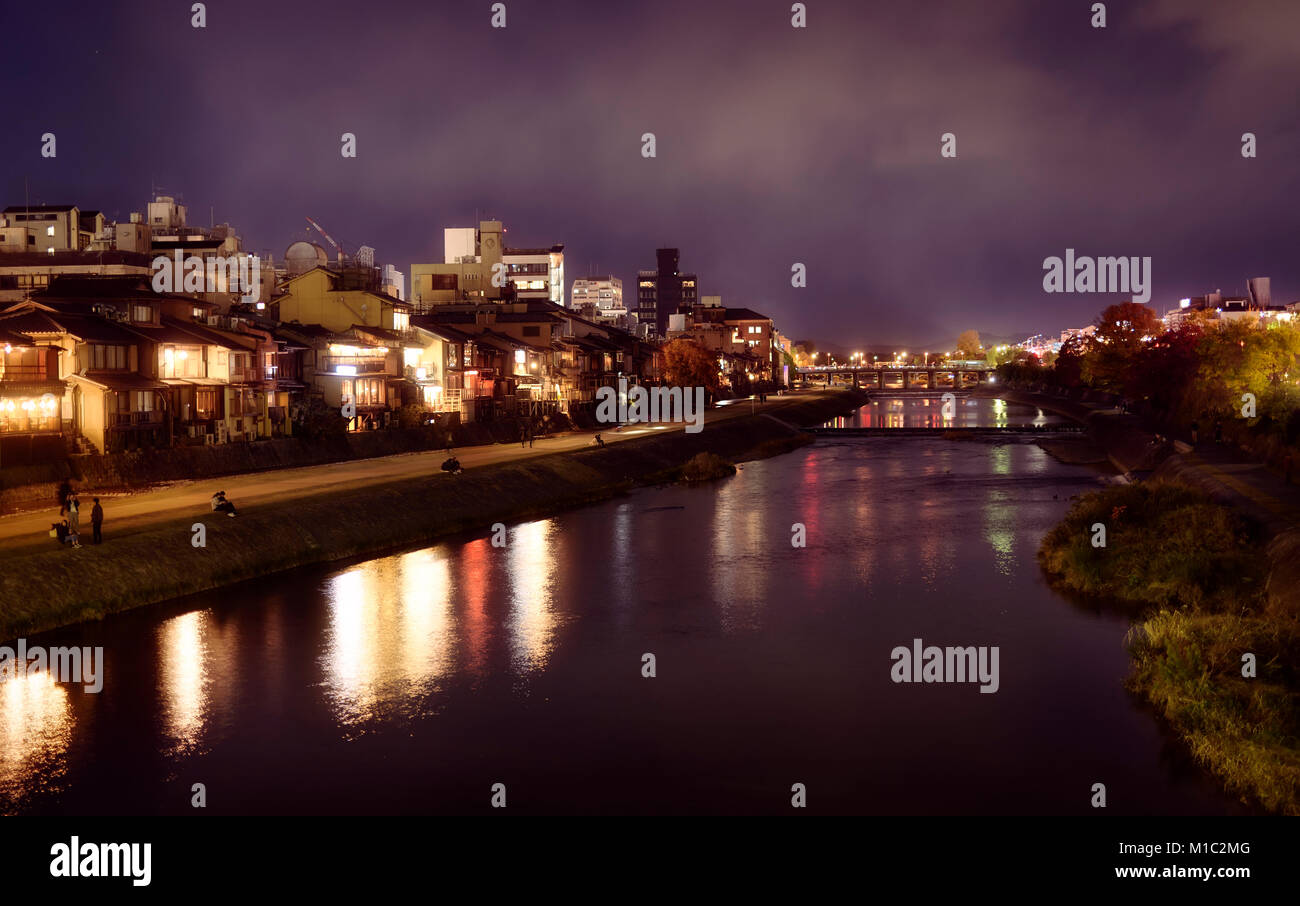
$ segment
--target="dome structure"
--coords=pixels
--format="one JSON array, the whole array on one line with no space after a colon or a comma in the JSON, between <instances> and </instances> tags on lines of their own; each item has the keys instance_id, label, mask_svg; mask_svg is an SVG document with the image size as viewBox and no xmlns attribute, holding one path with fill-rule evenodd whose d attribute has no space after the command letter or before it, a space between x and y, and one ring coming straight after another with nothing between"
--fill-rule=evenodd
<instances>
[{"instance_id":1,"label":"dome structure","mask_svg":"<svg viewBox=\"0 0 1300 906\"><path fill-rule=\"evenodd\" d=\"M285 259L287 275L293 277L305 273L318 266L322 266L328 263L328 255L322 247L315 243L300 240L292 243L285 252Z\"/></svg>"}]
</instances>

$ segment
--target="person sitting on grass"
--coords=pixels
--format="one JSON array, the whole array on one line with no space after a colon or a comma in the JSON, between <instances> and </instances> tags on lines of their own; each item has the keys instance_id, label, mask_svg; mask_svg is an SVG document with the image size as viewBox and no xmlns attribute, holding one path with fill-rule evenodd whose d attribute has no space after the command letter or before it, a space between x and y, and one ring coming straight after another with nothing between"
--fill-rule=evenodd
<instances>
[{"instance_id":1,"label":"person sitting on grass","mask_svg":"<svg viewBox=\"0 0 1300 906\"><path fill-rule=\"evenodd\" d=\"M75 548L80 546L78 537L72 531L67 519L65 518L52 525L51 533L57 540L60 546L67 544Z\"/></svg>"},{"instance_id":2,"label":"person sitting on grass","mask_svg":"<svg viewBox=\"0 0 1300 906\"><path fill-rule=\"evenodd\" d=\"M237 516L237 511L233 504L227 499L224 491L219 491L212 496L211 503L211 510L218 512L223 512L232 518Z\"/></svg>"}]
</instances>

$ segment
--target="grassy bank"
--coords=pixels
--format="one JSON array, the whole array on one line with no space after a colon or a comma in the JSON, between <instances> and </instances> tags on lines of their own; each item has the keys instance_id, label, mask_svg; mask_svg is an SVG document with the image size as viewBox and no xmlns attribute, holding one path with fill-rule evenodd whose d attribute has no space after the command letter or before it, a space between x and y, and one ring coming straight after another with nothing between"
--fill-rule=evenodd
<instances>
[{"instance_id":1,"label":"grassy bank","mask_svg":"<svg viewBox=\"0 0 1300 906\"><path fill-rule=\"evenodd\" d=\"M1231 792L1281 814L1300 814L1300 627L1294 614L1267 611L1265 593L1269 570L1259 528L1201 491L1168 481L1116 486L1080 498L1061 523L1045 536L1039 552L1040 562L1057 584L1077 592L1104 597L1139 608L1145 615L1130 632L1129 647L1135 663L1129 685L1157 708L1186 742L1195 757L1217 775ZM1255 676L1243 676L1243 655L1254 654ZM1092 545L1097 523L1106 526L1105 547Z\"/></svg>"},{"instance_id":2,"label":"grassy bank","mask_svg":"<svg viewBox=\"0 0 1300 906\"><path fill-rule=\"evenodd\" d=\"M1300 630L1294 621L1281 621L1259 617L1163 610L1133 628L1130 648L1136 663L1130 683L1167 718L1188 744L1194 756L1220 777L1231 792L1277 813L1300 816ZM1256 677L1243 677L1242 656L1249 652L1256 657Z\"/></svg>"},{"instance_id":3,"label":"grassy bank","mask_svg":"<svg viewBox=\"0 0 1300 906\"><path fill-rule=\"evenodd\" d=\"M696 434L670 432L636 440L473 469L454 476L439 472L419 481L386 484L279 505L246 509L234 520L207 511L113 540L112 544L40 551L6 557L0 576L0 639L6 639L238 582L297 566L395 549L470 530L489 531L491 524L536 518L617 495L637 486L673 480L696 454L710 453L732 463L774 454L808 441L805 435L775 419L758 416L721 421ZM855 395L840 392L778 409L780 418L795 425L822 422L861 403ZM194 524L204 525L206 546L194 547Z\"/></svg>"},{"instance_id":4,"label":"grassy bank","mask_svg":"<svg viewBox=\"0 0 1300 906\"><path fill-rule=\"evenodd\" d=\"M1178 484L1156 481L1114 486L1079 498L1062 522L1047 534L1039 550L1040 563L1066 588L1141 605L1211 607L1222 610L1254 607L1261 603L1267 563L1259 554L1259 531L1232 510L1218 504L1202 492ZM1105 526L1105 547L1093 547L1094 525Z\"/></svg>"}]
</instances>

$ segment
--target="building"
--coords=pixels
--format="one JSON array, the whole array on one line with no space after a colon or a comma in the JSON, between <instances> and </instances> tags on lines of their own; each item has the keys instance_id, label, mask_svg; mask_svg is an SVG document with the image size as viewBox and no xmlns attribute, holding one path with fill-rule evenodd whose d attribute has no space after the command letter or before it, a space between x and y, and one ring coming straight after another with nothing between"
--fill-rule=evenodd
<instances>
[{"instance_id":1,"label":"building","mask_svg":"<svg viewBox=\"0 0 1300 906\"><path fill-rule=\"evenodd\" d=\"M481 221L478 231L444 230L444 262L428 264L412 264L410 294L416 312L426 312L434 305L500 300L503 296L504 280L493 281L494 266L502 263L504 229L500 221ZM466 232L474 233L472 244Z\"/></svg>"},{"instance_id":2,"label":"building","mask_svg":"<svg viewBox=\"0 0 1300 906\"><path fill-rule=\"evenodd\" d=\"M601 323L605 323L635 332L636 318L624 305L622 279L611 275L575 279L573 284L569 308L580 316Z\"/></svg>"},{"instance_id":3,"label":"building","mask_svg":"<svg viewBox=\"0 0 1300 906\"><path fill-rule=\"evenodd\" d=\"M771 318L749 308L722 306L720 297L706 297L710 304L695 303L669 318L668 339L686 338L718 355L720 378L738 395L752 392L756 383L781 380L787 374L784 370L786 350Z\"/></svg>"},{"instance_id":4,"label":"building","mask_svg":"<svg viewBox=\"0 0 1300 906\"><path fill-rule=\"evenodd\" d=\"M411 270L411 300L419 312L426 312L434 305L490 301L547 301L564 306L565 290L563 243L544 248L507 248L504 243L505 229L500 221L481 221L477 230L458 228L444 230L444 258L441 263L413 264Z\"/></svg>"},{"instance_id":5,"label":"building","mask_svg":"<svg viewBox=\"0 0 1300 906\"><path fill-rule=\"evenodd\" d=\"M638 294L635 314L640 324L652 325L655 337L666 337L669 327L669 317L698 303L698 277L694 274L679 273L679 250L674 248L656 249L657 268L653 271L638 271Z\"/></svg>"},{"instance_id":6,"label":"building","mask_svg":"<svg viewBox=\"0 0 1300 906\"><path fill-rule=\"evenodd\" d=\"M1272 308L1271 295L1271 282L1269 277L1258 277L1247 280L1247 297L1252 308L1259 310L1267 310Z\"/></svg>"},{"instance_id":7,"label":"building","mask_svg":"<svg viewBox=\"0 0 1300 906\"><path fill-rule=\"evenodd\" d=\"M274 272L269 266L264 273L259 257L243 250L241 240L232 226L226 223L205 227L187 223L187 207L171 196L159 195L148 206L148 223L143 225L134 213L130 225L117 225L116 238L119 243L125 240L134 244L143 234L141 227L148 226L150 259L164 257L172 261L184 261L194 256L204 261L204 277L200 288L188 292L195 297L215 303L220 313L246 308L244 297L257 297L252 304L259 310L264 308L274 289ZM240 273L247 275L250 286L242 285ZM182 286L174 285L172 291L181 292Z\"/></svg>"},{"instance_id":8,"label":"building","mask_svg":"<svg viewBox=\"0 0 1300 906\"><path fill-rule=\"evenodd\" d=\"M339 411L350 404L353 415L348 424L349 430L358 431L372 424L387 425L391 411L402 406L402 348L389 346L369 333L380 328L361 328L336 331L322 324L280 324L275 333L277 338L303 349L302 378L311 394L321 399L327 407Z\"/></svg>"},{"instance_id":9,"label":"building","mask_svg":"<svg viewBox=\"0 0 1300 906\"><path fill-rule=\"evenodd\" d=\"M108 250L104 251L58 251L51 253L32 252L8 254L0 254L0 302L16 302L47 289L58 277L87 276L123 276L147 280L152 273L151 258L148 253Z\"/></svg>"},{"instance_id":10,"label":"building","mask_svg":"<svg viewBox=\"0 0 1300 906\"><path fill-rule=\"evenodd\" d=\"M270 306L279 323L274 332L275 339L298 349L301 356L300 378L309 393L335 409L351 403L356 413L349 423L350 431L388 424L392 412L409 402L418 401L429 382L407 380L407 364L422 367L407 355L412 350L421 350L431 342L428 335L412 329L410 304L380 290L377 267L316 266L282 283Z\"/></svg>"},{"instance_id":11,"label":"building","mask_svg":"<svg viewBox=\"0 0 1300 906\"><path fill-rule=\"evenodd\" d=\"M157 394L167 387L140 370L147 367L149 351L143 337L126 325L91 312L65 310L28 300L0 311L0 330L24 335L37 345L57 350L58 378L67 388L60 401L60 418L96 452L111 452L141 446L164 446L166 430ZM47 380L54 380L47 361Z\"/></svg>"},{"instance_id":12,"label":"building","mask_svg":"<svg viewBox=\"0 0 1300 906\"><path fill-rule=\"evenodd\" d=\"M380 291L388 295L406 302L405 283L405 275L393 265L385 264L382 268L380 283Z\"/></svg>"},{"instance_id":13,"label":"building","mask_svg":"<svg viewBox=\"0 0 1300 906\"><path fill-rule=\"evenodd\" d=\"M63 402L67 386L60 376L60 346L46 342L40 342L20 332L4 327L0 320L0 464L30 463L56 458L63 453Z\"/></svg>"},{"instance_id":14,"label":"building","mask_svg":"<svg viewBox=\"0 0 1300 906\"><path fill-rule=\"evenodd\" d=\"M103 215L97 211L81 211L76 205L22 205L6 207L0 214L0 251L32 251L46 253L86 250L105 228Z\"/></svg>"},{"instance_id":15,"label":"building","mask_svg":"<svg viewBox=\"0 0 1300 906\"><path fill-rule=\"evenodd\" d=\"M1089 325L1079 328L1068 328L1061 331L1060 338L1060 345L1058 349L1073 340L1084 340L1096 334L1096 325Z\"/></svg>"},{"instance_id":16,"label":"building","mask_svg":"<svg viewBox=\"0 0 1300 906\"><path fill-rule=\"evenodd\" d=\"M268 330L242 319L215 314L215 304L183 295L154 292L148 280L136 277L63 277L56 279L49 289L4 310L0 322L62 348L65 383L64 421L87 447L107 452L136 448L251 440L291 433L287 415L291 395L301 388L291 370L280 380L280 349Z\"/></svg>"},{"instance_id":17,"label":"building","mask_svg":"<svg viewBox=\"0 0 1300 906\"><path fill-rule=\"evenodd\" d=\"M279 287L271 302L272 313L281 322L323 326L336 333L344 333L355 325L401 331L410 327L411 304L380 291L374 268L356 268L316 266L306 272L290 278Z\"/></svg>"},{"instance_id":18,"label":"building","mask_svg":"<svg viewBox=\"0 0 1300 906\"><path fill-rule=\"evenodd\" d=\"M197 227L186 224L186 208L169 196L158 196L148 206L148 216L132 212L129 223L109 223L99 211L81 211L75 206L9 207L0 218L5 225L0 225L0 301L18 301L28 293L44 289L56 275L132 276L153 274L158 256L183 263L192 256L203 260L202 279L191 286L190 296L216 303L220 312L242 303L243 297L255 295L264 304L274 287L273 274L263 272L258 258L243 251L239 237L227 223L212 227ZM175 282L166 291L182 292L182 275L175 275ZM245 286L241 273L257 280L257 287Z\"/></svg>"},{"instance_id":19,"label":"building","mask_svg":"<svg viewBox=\"0 0 1300 906\"><path fill-rule=\"evenodd\" d=\"M502 260L506 267L506 276L514 285L514 297L522 301L541 300L565 307L564 244L556 244L546 248L506 248Z\"/></svg>"}]
</instances>

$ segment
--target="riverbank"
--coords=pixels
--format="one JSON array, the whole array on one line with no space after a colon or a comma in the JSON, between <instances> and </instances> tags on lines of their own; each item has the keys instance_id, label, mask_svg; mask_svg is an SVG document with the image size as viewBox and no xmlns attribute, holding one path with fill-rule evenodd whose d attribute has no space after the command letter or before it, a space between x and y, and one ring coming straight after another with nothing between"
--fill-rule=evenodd
<instances>
[{"instance_id":1,"label":"riverbank","mask_svg":"<svg viewBox=\"0 0 1300 906\"><path fill-rule=\"evenodd\" d=\"M0 514L10 514L36 508L48 508L62 481L70 481L81 494L114 494L155 486L161 483L214 478L369 459L421 451L482 446L519 441L519 423L512 419L462 424L456 419L446 424L333 435L307 440L297 436L213 445L191 445L162 449L146 449L110 454L80 454L35 465L6 466L0 470ZM561 432L574 428L568 418L550 417Z\"/></svg>"},{"instance_id":2,"label":"riverbank","mask_svg":"<svg viewBox=\"0 0 1300 906\"><path fill-rule=\"evenodd\" d=\"M1199 760L1234 794L1277 814L1300 815L1300 553L1299 494L1256 464L1237 461L1230 449L1217 444L1198 451L1184 444L1164 443L1138 419L1098 400L1068 399L1007 387L997 395L1066 415L1089 426L1091 438L1116 468L1140 483L1109 488L1080 498L1061 523L1044 537L1038 559L1055 584L1132 607L1139 615L1128 640L1134 666L1127 685L1156 709ZM1105 527L1105 545L1094 545L1098 524Z\"/></svg>"},{"instance_id":3,"label":"riverbank","mask_svg":"<svg viewBox=\"0 0 1300 906\"><path fill-rule=\"evenodd\" d=\"M1300 613L1294 605L1294 586L1282 587L1279 576L1293 576L1294 560L1277 560L1279 540L1293 535L1269 535L1266 527L1216 500L1204 490L1178 479L1181 463L1175 462L1150 481L1113 487L1079 498L1063 521L1044 537L1038 559L1057 585L1131 606L1140 614L1128 637L1134 668L1127 685L1155 707L1187 744L1194 757L1215 774L1229 791L1272 812L1300 816Z\"/></svg>"},{"instance_id":4,"label":"riverbank","mask_svg":"<svg viewBox=\"0 0 1300 906\"><path fill-rule=\"evenodd\" d=\"M302 565L371 554L431 541L443 536L477 530L487 533L493 523L527 520L614 496L636 487L676 480L685 464L699 453L712 453L734 463L788 452L812 439L795 426L816 424L852 410L862 404L862 394L838 391L771 407L763 414L722 419L694 435L675 429L638 439L466 470L454 476L439 472L423 478L300 497L290 503L247 508L234 520L209 512L170 521L101 546L46 550L9 556L0 575L0 638L7 639L254 578ZM204 544L196 547L200 525Z\"/></svg>"},{"instance_id":5,"label":"riverbank","mask_svg":"<svg viewBox=\"0 0 1300 906\"><path fill-rule=\"evenodd\" d=\"M1091 449L1072 452L1065 448L1060 449L1063 461L1069 461L1072 454L1080 461L1095 462L1106 460L1120 473L1131 476L1139 476L1153 472L1172 449L1158 442L1156 433L1146 429L1137 417L1123 413L1099 400L1075 399L1026 390L1009 385L977 387L973 395L984 397L998 397L1008 401L1037 407L1071 419L1087 427L1093 443ZM1047 444L1043 444L1045 451L1057 455Z\"/></svg>"}]
</instances>

